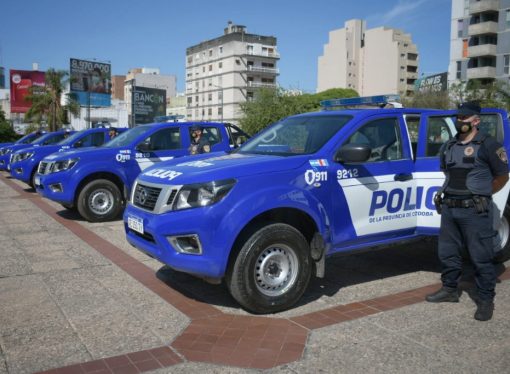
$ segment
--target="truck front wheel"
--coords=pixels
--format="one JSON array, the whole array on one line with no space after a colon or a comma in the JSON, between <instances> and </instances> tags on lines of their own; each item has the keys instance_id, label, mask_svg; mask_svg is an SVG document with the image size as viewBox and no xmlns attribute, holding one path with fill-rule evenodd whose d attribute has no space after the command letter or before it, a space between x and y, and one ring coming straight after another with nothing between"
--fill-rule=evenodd
<instances>
[{"instance_id":1,"label":"truck front wheel","mask_svg":"<svg viewBox=\"0 0 510 374\"><path fill-rule=\"evenodd\" d=\"M295 304L307 288L312 273L312 262L309 245L303 235L293 227L286 224L277 223L267 225L257 231L244 243L232 265L226 279L231 295L246 309L255 313L272 313L284 310Z\"/></svg>"},{"instance_id":2,"label":"truck front wheel","mask_svg":"<svg viewBox=\"0 0 510 374\"><path fill-rule=\"evenodd\" d=\"M97 180L94 180L87 184L81 191L78 197L77 208L81 216L90 222L102 222L112 220L118 217L122 208L122 197L119 188L111 181L104 179Z\"/></svg>"}]
</instances>

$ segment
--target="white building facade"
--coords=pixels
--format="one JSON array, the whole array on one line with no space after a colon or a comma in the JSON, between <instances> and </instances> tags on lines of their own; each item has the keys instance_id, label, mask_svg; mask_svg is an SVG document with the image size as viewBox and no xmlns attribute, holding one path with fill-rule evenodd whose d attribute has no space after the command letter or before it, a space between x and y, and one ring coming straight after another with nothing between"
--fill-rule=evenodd
<instances>
[{"instance_id":1,"label":"white building facade","mask_svg":"<svg viewBox=\"0 0 510 374\"><path fill-rule=\"evenodd\" d=\"M277 65L280 56L277 51L277 41L275 37L250 34L246 33L245 26L235 25L229 22L223 36L204 42L186 49L186 104L188 120L201 120L237 123L242 116L240 104L253 99L256 91L261 87L276 88L279 71Z\"/></svg>"},{"instance_id":2,"label":"white building facade","mask_svg":"<svg viewBox=\"0 0 510 374\"><path fill-rule=\"evenodd\" d=\"M90 107L90 120L89 117L89 112L87 107L80 107L80 117L71 116L70 125L74 130L82 130L102 124L109 125L113 127L128 127L128 106L126 102L116 99L111 99L111 106L107 107Z\"/></svg>"},{"instance_id":3,"label":"white building facade","mask_svg":"<svg viewBox=\"0 0 510 374\"><path fill-rule=\"evenodd\" d=\"M478 80L482 85L498 80L510 83L510 0L452 0L452 11L450 45L450 60L448 74L449 83L472 80Z\"/></svg>"},{"instance_id":4,"label":"white building facade","mask_svg":"<svg viewBox=\"0 0 510 374\"><path fill-rule=\"evenodd\" d=\"M177 79L175 75L166 75L160 74L160 70L157 68L136 68L130 70L126 76L124 87L124 97L127 104L129 118L132 119L132 86L161 89L166 91L166 96L167 100L172 97L176 97L176 89Z\"/></svg>"},{"instance_id":5,"label":"white building facade","mask_svg":"<svg viewBox=\"0 0 510 374\"><path fill-rule=\"evenodd\" d=\"M414 91L414 83L418 76L418 67L419 57L417 47L412 41L411 35L400 30L384 27L366 29L366 22L362 20L348 20L342 29L334 30L329 33L329 41L324 47L323 55L318 57L318 76L317 93L332 88L352 88L363 96L386 94L394 94L409 95Z\"/></svg>"}]
</instances>

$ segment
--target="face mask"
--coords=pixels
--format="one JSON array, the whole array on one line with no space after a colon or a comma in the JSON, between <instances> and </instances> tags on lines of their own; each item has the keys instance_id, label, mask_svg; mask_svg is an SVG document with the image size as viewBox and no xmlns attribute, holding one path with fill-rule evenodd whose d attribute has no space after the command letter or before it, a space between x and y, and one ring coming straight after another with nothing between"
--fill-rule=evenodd
<instances>
[{"instance_id":1,"label":"face mask","mask_svg":"<svg viewBox=\"0 0 510 374\"><path fill-rule=\"evenodd\" d=\"M455 124L456 129L459 133L464 134L470 132L472 128L472 126L471 122L466 122L458 120L457 120Z\"/></svg>"}]
</instances>

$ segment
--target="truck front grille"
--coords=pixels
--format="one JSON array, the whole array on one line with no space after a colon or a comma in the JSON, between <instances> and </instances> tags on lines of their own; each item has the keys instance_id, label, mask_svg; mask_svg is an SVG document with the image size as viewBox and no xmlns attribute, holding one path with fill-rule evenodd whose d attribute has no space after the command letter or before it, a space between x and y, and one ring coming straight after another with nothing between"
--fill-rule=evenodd
<instances>
[{"instance_id":1,"label":"truck front grille","mask_svg":"<svg viewBox=\"0 0 510 374\"><path fill-rule=\"evenodd\" d=\"M133 198L133 203L134 205L147 210L152 211L154 210L158 198L161 192L161 188L151 187L141 184L137 184L135 190Z\"/></svg>"}]
</instances>

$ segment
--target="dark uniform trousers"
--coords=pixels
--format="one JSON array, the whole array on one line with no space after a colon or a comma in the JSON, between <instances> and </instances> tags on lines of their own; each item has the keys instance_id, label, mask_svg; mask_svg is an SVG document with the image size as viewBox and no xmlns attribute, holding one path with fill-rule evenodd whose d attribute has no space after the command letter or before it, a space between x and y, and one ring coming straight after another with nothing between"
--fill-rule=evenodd
<instances>
[{"instance_id":1,"label":"dark uniform trousers","mask_svg":"<svg viewBox=\"0 0 510 374\"><path fill-rule=\"evenodd\" d=\"M494 266L492 262L494 255L494 245L498 233L494 230L493 219L494 208L493 204L489 204L489 211L482 213L477 213L475 207L464 208L460 207L449 207L443 204L442 209L438 252L442 267L442 282L444 287L451 288L457 288L462 269L462 253L467 250L475 269L475 278L479 300L493 300L495 293L496 275Z\"/></svg>"}]
</instances>

